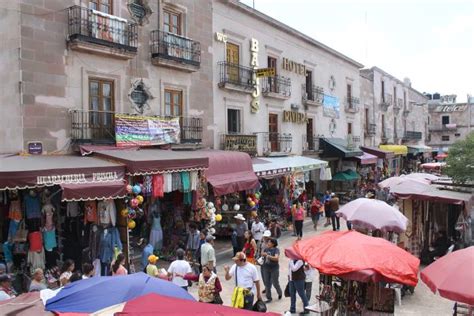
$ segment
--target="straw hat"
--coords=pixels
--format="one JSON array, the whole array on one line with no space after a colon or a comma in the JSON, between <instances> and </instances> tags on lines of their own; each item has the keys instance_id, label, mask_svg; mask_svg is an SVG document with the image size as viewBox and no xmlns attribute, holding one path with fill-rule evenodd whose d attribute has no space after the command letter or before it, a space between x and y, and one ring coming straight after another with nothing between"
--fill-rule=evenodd
<instances>
[{"instance_id":1,"label":"straw hat","mask_svg":"<svg viewBox=\"0 0 474 316\"><path fill-rule=\"evenodd\" d=\"M240 213L238 213L235 217L234 215L234 219L245 221L246 220L244 216Z\"/></svg>"}]
</instances>

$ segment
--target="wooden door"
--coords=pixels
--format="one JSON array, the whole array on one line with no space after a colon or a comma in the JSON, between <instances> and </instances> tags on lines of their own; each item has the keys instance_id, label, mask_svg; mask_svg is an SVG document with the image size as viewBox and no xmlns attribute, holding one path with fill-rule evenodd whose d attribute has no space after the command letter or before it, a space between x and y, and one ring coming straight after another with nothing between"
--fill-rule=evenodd
<instances>
[{"instance_id":1,"label":"wooden door","mask_svg":"<svg viewBox=\"0 0 474 316\"><path fill-rule=\"evenodd\" d=\"M240 61L239 50L239 46L235 44L227 42L226 47L226 55L227 67L226 71L229 82L232 83L238 84L239 82L239 67Z\"/></svg>"},{"instance_id":2,"label":"wooden door","mask_svg":"<svg viewBox=\"0 0 474 316\"><path fill-rule=\"evenodd\" d=\"M114 103L114 82L110 80L106 80L97 78L89 79L89 123L92 134L92 138L97 139L106 139L114 137L115 133L114 110L115 112Z\"/></svg>"},{"instance_id":3,"label":"wooden door","mask_svg":"<svg viewBox=\"0 0 474 316\"><path fill-rule=\"evenodd\" d=\"M278 91L277 83L276 80L276 76L275 77L269 77L267 78L269 85L269 91L277 93ZM267 61L267 67L270 68L274 68L275 70L275 76L276 74L277 64L277 59L273 57L268 56Z\"/></svg>"},{"instance_id":4,"label":"wooden door","mask_svg":"<svg viewBox=\"0 0 474 316\"><path fill-rule=\"evenodd\" d=\"M278 115L276 114L269 114L269 135L270 147L272 152L278 152L280 151L280 147L278 129Z\"/></svg>"},{"instance_id":5,"label":"wooden door","mask_svg":"<svg viewBox=\"0 0 474 316\"><path fill-rule=\"evenodd\" d=\"M306 140L308 144L308 150L314 150L314 144L313 125L313 120L312 118L308 118L306 129L306 133L307 137Z\"/></svg>"}]
</instances>

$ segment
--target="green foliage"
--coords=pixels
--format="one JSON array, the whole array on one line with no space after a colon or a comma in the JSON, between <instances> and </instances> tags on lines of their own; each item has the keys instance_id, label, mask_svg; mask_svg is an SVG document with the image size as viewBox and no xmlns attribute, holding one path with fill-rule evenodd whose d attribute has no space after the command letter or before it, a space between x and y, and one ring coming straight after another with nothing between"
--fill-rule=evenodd
<instances>
[{"instance_id":1,"label":"green foliage","mask_svg":"<svg viewBox=\"0 0 474 316\"><path fill-rule=\"evenodd\" d=\"M455 181L453 182L463 183L470 182L474 182L474 132L471 132L466 139L458 141L452 145L449 149L449 154L446 160L447 164L446 168L442 170Z\"/></svg>"}]
</instances>

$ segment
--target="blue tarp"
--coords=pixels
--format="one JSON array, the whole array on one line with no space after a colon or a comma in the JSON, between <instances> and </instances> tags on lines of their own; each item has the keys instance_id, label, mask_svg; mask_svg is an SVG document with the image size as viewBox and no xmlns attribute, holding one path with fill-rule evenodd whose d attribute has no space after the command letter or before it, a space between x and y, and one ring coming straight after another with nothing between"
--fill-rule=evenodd
<instances>
[{"instance_id":1,"label":"blue tarp","mask_svg":"<svg viewBox=\"0 0 474 316\"><path fill-rule=\"evenodd\" d=\"M77 281L66 286L54 297L48 300L45 307L46 311L63 312L92 313L111 306L122 303L147 294L152 293L189 300L195 300L192 296L184 290L171 282L151 277L142 272L124 276L98 277Z\"/></svg>"}]
</instances>

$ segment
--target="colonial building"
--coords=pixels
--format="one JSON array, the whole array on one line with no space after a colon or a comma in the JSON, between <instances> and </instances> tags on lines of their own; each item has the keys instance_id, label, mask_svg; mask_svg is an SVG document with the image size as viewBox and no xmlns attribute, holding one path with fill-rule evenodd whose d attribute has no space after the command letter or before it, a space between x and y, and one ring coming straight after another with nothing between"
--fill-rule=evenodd
<instances>
[{"instance_id":1,"label":"colonial building","mask_svg":"<svg viewBox=\"0 0 474 316\"><path fill-rule=\"evenodd\" d=\"M0 102L2 106L2 115L0 119L0 153L26 151L32 141L33 147L42 146L45 152L67 151L80 144L115 143L115 114L122 113L144 116L176 117L180 124L180 136L177 143L197 145L213 144L213 133L203 128L213 122L212 101L212 72L215 67L211 52L212 36L211 0L150 1L146 0L61 0L33 1L5 1L0 27L2 65Z\"/></svg>"},{"instance_id":2,"label":"colonial building","mask_svg":"<svg viewBox=\"0 0 474 316\"><path fill-rule=\"evenodd\" d=\"M214 123L212 127L214 148L245 151L253 155L268 156L318 153L319 137L343 139L347 147L358 147L362 135L359 97L360 85L359 69L363 67L360 63L280 22L235 0L214 0L213 5L213 30L214 36L212 45L213 67L213 111ZM265 68L269 69L260 71L253 71Z\"/></svg>"},{"instance_id":3,"label":"colonial building","mask_svg":"<svg viewBox=\"0 0 474 316\"><path fill-rule=\"evenodd\" d=\"M474 106L472 102L462 103L456 102L456 95L447 95L441 96L437 93L433 94L426 94L429 106L429 131L428 144L432 147L434 152L446 152L454 142L464 139L468 134L474 130Z\"/></svg>"}]
</instances>

